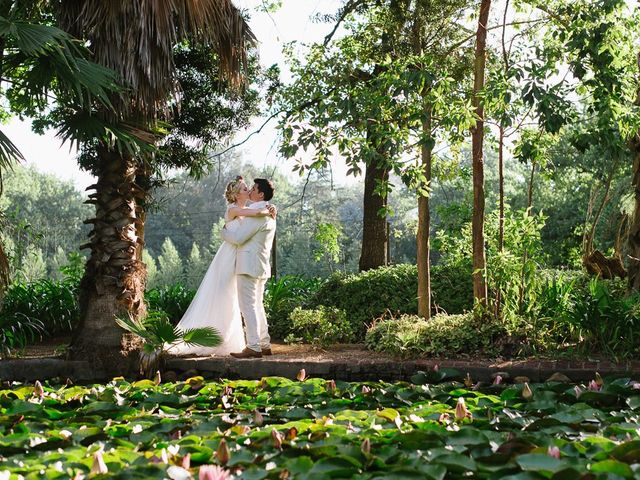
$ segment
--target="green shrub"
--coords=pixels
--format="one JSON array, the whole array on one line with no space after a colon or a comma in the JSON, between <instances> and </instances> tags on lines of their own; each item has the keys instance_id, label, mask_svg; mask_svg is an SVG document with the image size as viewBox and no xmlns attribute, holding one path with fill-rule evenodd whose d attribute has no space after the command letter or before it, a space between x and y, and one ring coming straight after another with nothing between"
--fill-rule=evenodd
<instances>
[{"instance_id":1,"label":"green shrub","mask_svg":"<svg viewBox=\"0 0 640 480\"><path fill-rule=\"evenodd\" d=\"M407 357L424 356L456 357L462 354L488 356L498 355L504 340L507 336L506 330L498 323L475 318L472 312L458 315L438 314L428 321L414 315L403 315L398 318L384 318L377 321L368 329L365 340L366 347L371 350L390 353Z\"/></svg>"},{"instance_id":2,"label":"green shrub","mask_svg":"<svg viewBox=\"0 0 640 480\"><path fill-rule=\"evenodd\" d=\"M294 343L301 342L310 344L321 347L326 347L332 344L341 343L347 343L351 342L353 338L353 334L351 326L345 317L345 312L336 308L320 306L319 308L312 310L308 310L296 307L290 315L291 323L291 332L286 339L287 343Z\"/></svg>"},{"instance_id":3,"label":"green shrub","mask_svg":"<svg viewBox=\"0 0 640 480\"><path fill-rule=\"evenodd\" d=\"M593 278L581 271L543 270L541 277L540 288L536 296L535 305L530 309L536 344L539 350L557 350L559 346L567 346L582 352L595 352L626 356L637 354L640 350L640 337L638 333L640 325L640 294L627 295L625 280L605 280Z\"/></svg>"},{"instance_id":4,"label":"green shrub","mask_svg":"<svg viewBox=\"0 0 640 480\"><path fill-rule=\"evenodd\" d=\"M9 351L16 348L22 348L28 343L40 338L70 333L77 324L79 317L78 292L79 280L75 277L66 277L63 281L41 280L30 283L14 283L8 289L2 303L2 309L0 313L0 336L5 354Z\"/></svg>"},{"instance_id":5,"label":"green shrub","mask_svg":"<svg viewBox=\"0 0 640 480\"><path fill-rule=\"evenodd\" d=\"M315 293L322 284L322 280L315 278L309 279L302 277L290 275L285 275L275 280L271 279L267 282L264 300L269 326L269 331L272 338L277 339L284 339L291 331L291 324L290 315L295 308L300 306L304 306L311 295Z\"/></svg>"},{"instance_id":6,"label":"green shrub","mask_svg":"<svg viewBox=\"0 0 640 480\"><path fill-rule=\"evenodd\" d=\"M356 274L335 274L324 283L315 296L310 299L310 306L315 307L320 305L331 306L344 310L358 340L364 339L367 325L387 312L393 315L412 314L417 313L417 269L415 265L401 264L367 271ZM452 268L441 266L432 267L432 295L434 310L438 308L449 313L461 313L471 308L473 304L471 273L471 268L456 265Z\"/></svg>"},{"instance_id":7,"label":"green shrub","mask_svg":"<svg viewBox=\"0 0 640 480\"><path fill-rule=\"evenodd\" d=\"M177 324L186 311L194 297L196 292L186 287L180 283L169 286L151 289L145 293L145 300L150 311L158 311L166 313L172 324Z\"/></svg>"}]
</instances>

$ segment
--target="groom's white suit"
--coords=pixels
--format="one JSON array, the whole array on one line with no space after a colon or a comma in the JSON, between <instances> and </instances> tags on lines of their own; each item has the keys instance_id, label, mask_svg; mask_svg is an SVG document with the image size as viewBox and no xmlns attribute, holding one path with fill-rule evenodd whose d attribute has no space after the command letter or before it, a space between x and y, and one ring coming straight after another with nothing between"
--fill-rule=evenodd
<instances>
[{"instance_id":1,"label":"groom's white suit","mask_svg":"<svg viewBox=\"0 0 640 480\"><path fill-rule=\"evenodd\" d=\"M240 223L239 227L232 230L222 229L222 238L226 241L237 246L237 252L235 269L237 281L240 310L245 322L247 348L259 352L264 348L270 348L270 339L263 299L265 283L271 274L270 255L276 229L276 220L270 217L244 217ZM264 208L268 202L255 202L250 207L257 209Z\"/></svg>"}]
</instances>

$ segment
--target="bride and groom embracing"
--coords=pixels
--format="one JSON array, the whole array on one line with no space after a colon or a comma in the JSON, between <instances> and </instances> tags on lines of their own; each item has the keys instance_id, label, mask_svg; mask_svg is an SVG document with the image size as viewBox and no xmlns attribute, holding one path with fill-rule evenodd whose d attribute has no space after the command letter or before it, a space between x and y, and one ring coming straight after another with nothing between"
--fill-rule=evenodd
<instances>
[{"instance_id":1,"label":"bride and groom embracing","mask_svg":"<svg viewBox=\"0 0 640 480\"><path fill-rule=\"evenodd\" d=\"M263 301L265 284L270 275L270 254L276 228L276 208L268 203L273 196L274 190L272 183L265 179L256 179L250 190L242 177L238 176L226 185L225 198L228 204L224 218L225 224L221 234L224 241L218 250L205 275L192 302L177 326L180 330L205 327L212 327L218 331L223 341L218 347L202 347L181 343L172 347L171 353L175 355L189 355L204 356L229 354L236 358L257 358L272 354L267 321ZM243 319L245 327L243 332Z\"/></svg>"}]
</instances>

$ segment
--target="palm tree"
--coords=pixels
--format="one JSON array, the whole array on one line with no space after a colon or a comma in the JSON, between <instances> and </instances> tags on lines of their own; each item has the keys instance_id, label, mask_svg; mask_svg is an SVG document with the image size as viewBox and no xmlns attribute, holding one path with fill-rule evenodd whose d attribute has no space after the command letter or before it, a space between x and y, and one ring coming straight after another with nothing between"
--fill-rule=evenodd
<instances>
[{"instance_id":1,"label":"palm tree","mask_svg":"<svg viewBox=\"0 0 640 480\"><path fill-rule=\"evenodd\" d=\"M100 117L107 122L115 122L131 129L133 138L147 132L146 141L156 145L161 137L162 122L170 121L172 111L180 106L180 92L175 73L173 54L175 45L187 41L208 45L219 54L222 70L233 85L241 86L246 65L246 48L256 40L238 9L228 0L166 0L144 1L118 0L67 0L60 3L60 16L62 23L70 32L88 41L98 63L116 71L126 88L125 92L112 98L114 113L103 111ZM121 352L128 349L123 343L122 333L115 323L115 317L143 318L145 311L143 297L146 273L141 257L144 240L145 201L150 188L149 179L153 164L153 150L123 147L126 143L103 138L97 143L93 159L88 166L98 179L88 200L96 206L96 218L86 221L94 225L87 246L91 251L81 286L81 322L72 342L71 356L96 360L106 368L120 368Z\"/></svg>"},{"instance_id":2,"label":"palm tree","mask_svg":"<svg viewBox=\"0 0 640 480\"><path fill-rule=\"evenodd\" d=\"M106 109L110 108L109 93L119 90L114 72L91 61L88 49L67 33L54 26L42 23L45 17L42 6L34 2L16 2L0 3L0 74L2 93L5 101L2 107L3 115L18 114L28 116L40 115L56 100L64 99L70 110L85 108L96 102ZM2 177L5 172L24 159L23 155L7 136L0 131L0 196L2 192ZM0 298L10 282L10 264L4 248L0 242ZM49 124L61 132L66 128L60 117L50 120ZM0 211L0 230L4 224L4 216ZM74 139L72 134L67 138Z\"/></svg>"}]
</instances>

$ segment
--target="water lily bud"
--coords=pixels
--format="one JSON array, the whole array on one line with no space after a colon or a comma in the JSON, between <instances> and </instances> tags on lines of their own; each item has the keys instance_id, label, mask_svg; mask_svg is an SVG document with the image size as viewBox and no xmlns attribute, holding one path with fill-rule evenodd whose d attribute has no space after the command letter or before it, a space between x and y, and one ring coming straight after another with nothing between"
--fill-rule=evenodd
<instances>
[{"instance_id":1,"label":"water lily bud","mask_svg":"<svg viewBox=\"0 0 640 480\"><path fill-rule=\"evenodd\" d=\"M103 458L101 449L100 451L95 452L93 456L93 462L91 472L93 474L104 474L108 473L108 468Z\"/></svg>"},{"instance_id":2,"label":"water lily bud","mask_svg":"<svg viewBox=\"0 0 640 480\"><path fill-rule=\"evenodd\" d=\"M262 426L264 423L264 418L262 414L256 409L255 411L254 409L253 423L257 426Z\"/></svg>"},{"instance_id":3,"label":"water lily bud","mask_svg":"<svg viewBox=\"0 0 640 480\"><path fill-rule=\"evenodd\" d=\"M595 383L600 387L602 387L604 385L604 381L600 374L597 371L595 374Z\"/></svg>"},{"instance_id":4,"label":"water lily bud","mask_svg":"<svg viewBox=\"0 0 640 480\"><path fill-rule=\"evenodd\" d=\"M226 441L223 437L220 441L217 451L217 457L219 462L224 465L229 462L230 456L230 451Z\"/></svg>"},{"instance_id":5,"label":"water lily bud","mask_svg":"<svg viewBox=\"0 0 640 480\"><path fill-rule=\"evenodd\" d=\"M199 470L199 480L226 480L232 478L229 472L223 468L219 466L215 465L202 465Z\"/></svg>"},{"instance_id":6,"label":"water lily bud","mask_svg":"<svg viewBox=\"0 0 640 480\"><path fill-rule=\"evenodd\" d=\"M371 450L371 446L370 439L368 438L366 438L362 441L361 446L361 450L364 455L369 455Z\"/></svg>"},{"instance_id":7,"label":"water lily bud","mask_svg":"<svg viewBox=\"0 0 640 480\"><path fill-rule=\"evenodd\" d=\"M366 385L363 385L362 388L362 394L366 395L367 394L371 393L371 388Z\"/></svg>"},{"instance_id":8,"label":"water lily bud","mask_svg":"<svg viewBox=\"0 0 640 480\"><path fill-rule=\"evenodd\" d=\"M325 389L329 392L333 392L337 389L335 380L328 380L325 384Z\"/></svg>"},{"instance_id":9,"label":"water lily bud","mask_svg":"<svg viewBox=\"0 0 640 480\"><path fill-rule=\"evenodd\" d=\"M473 385L473 381L468 372L464 380L464 384L466 388L471 388Z\"/></svg>"},{"instance_id":10,"label":"water lily bud","mask_svg":"<svg viewBox=\"0 0 640 480\"><path fill-rule=\"evenodd\" d=\"M501 384L503 379L501 375L496 375L495 379L494 377L493 385L499 385Z\"/></svg>"},{"instance_id":11,"label":"water lily bud","mask_svg":"<svg viewBox=\"0 0 640 480\"><path fill-rule=\"evenodd\" d=\"M469 412L466 406L465 401L463 397L459 397L458 400L455 410L455 419L459 421L464 419L465 418L469 415Z\"/></svg>"},{"instance_id":12,"label":"water lily bud","mask_svg":"<svg viewBox=\"0 0 640 480\"><path fill-rule=\"evenodd\" d=\"M161 451L161 454L160 459L163 464L168 464L169 462L167 451L164 447Z\"/></svg>"},{"instance_id":13,"label":"water lily bud","mask_svg":"<svg viewBox=\"0 0 640 480\"><path fill-rule=\"evenodd\" d=\"M438 372L439 370L439 366L438 364L434 364L433 369L434 372Z\"/></svg>"},{"instance_id":14,"label":"water lily bud","mask_svg":"<svg viewBox=\"0 0 640 480\"><path fill-rule=\"evenodd\" d=\"M44 391L43 387L40 381L36 380L34 384L34 388L33 393L34 396L41 398L43 397L45 392Z\"/></svg>"},{"instance_id":15,"label":"water lily bud","mask_svg":"<svg viewBox=\"0 0 640 480\"><path fill-rule=\"evenodd\" d=\"M296 377L298 381L302 382L303 381L307 378L306 372L304 368L298 372Z\"/></svg>"},{"instance_id":16,"label":"water lily bud","mask_svg":"<svg viewBox=\"0 0 640 480\"><path fill-rule=\"evenodd\" d=\"M522 391L522 396L525 400L529 400L533 397L533 393L528 383L529 382L525 382Z\"/></svg>"},{"instance_id":17,"label":"water lily bud","mask_svg":"<svg viewBox=\"0 0 640 480\"><path fill-rule=\"evenodd\" d=\"M231 396L233 393L233 388L227 385L226 385L223 390L223 395L226 396Z\"/></svg>"},{"instance_id":18,"label":"water lily bud","mask_svg":"<svg viewBox=\"0 0 640 480\"><path fill-rule=\"evenodd\" d=\"M591 391L599 391L601 387L599 386L595 380L591 380L588 385L588 390Z\"/></svg>"},{"instance_id":19,"label":"water lily bud","mask_svg":"<svg viewBox=\"0 0 640 480\"><path fill-rule=\"evenodd\" d=\"M298 431L295 427L291 427L287 432L286 434L286 438L289 440L294 440L297 436L298 435Z\"/></svg>"},{"instance_id":20,"label":"water lily bud","mask_svg":"<svg viewBox=\"0 0 640 480\"><path fill-rule=\"evenodd\" d=\"M183 468L188 470L190 467L190 453L187 453L182 459L182 466Z\"/></svg>"},{"instance_id":21,"label":"water lily bud","mask_svg":"<svg viewBox=\"0 0 640 480\"><path fill-rule=\"evenodd\" d=\"M635 381L631 383L631 387L634 389L640 389L640 382L635 382Z\"/></svg>"},{"instance_id":22,"label":"water lily bud","mask_svg":"<svg viewBox=\"0 0 640 480\"><path fill-rule=\"evenodd\" d=\"M161 376L161 374L159 370L157 370L155 375L154 380L155 385L160 385L161 381L162 381Z\"/></svg>"},{"instance_id":23,"label":"water lily bud","mask_svg":"<svg viewBox=\"0 0 640 480\"><path fill-rule=\"evenodd\" d=\"M555 446L550 446L548 449L547 454L552 457L558 459L560 458L560 452L559 447Z\"/></svg>"},{"instance_id":24,"label":"water lily bud","mask_svg":"<svg viewBox=\"0 0 640 480\"><path fill-rule=\"evenodd\" d=\"M282 448L283 435L277 430L276 429L272 429L271 435L273 442L275 448L280 449Z\"/></svg>"}]
</instances>

